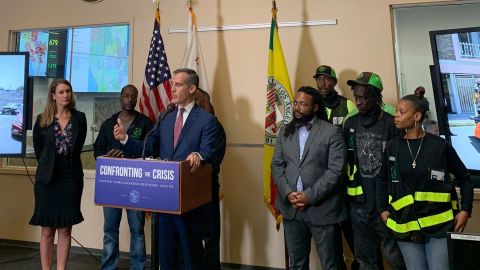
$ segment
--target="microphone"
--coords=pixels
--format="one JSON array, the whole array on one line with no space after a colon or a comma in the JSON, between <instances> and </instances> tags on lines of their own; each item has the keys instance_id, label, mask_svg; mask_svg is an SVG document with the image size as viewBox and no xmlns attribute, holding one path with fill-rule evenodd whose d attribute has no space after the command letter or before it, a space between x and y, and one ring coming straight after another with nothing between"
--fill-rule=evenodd
<instances>
[{"instance_id":1,"label":"microphone","mask_svg":"<svg viewBox=\"0 0 480 270\"><path fill-rule=\"evenodd\" d=\"M145 160L145 153L146 143L149 136L153 131L157 129L158 126L169 113L175 110L176 106L174 103L170 103L169 105L168 103L166 110L160 113L156 122L153 127L146 135L144 139L142 151L142 159Z\"/></svg>"}]
</instances>

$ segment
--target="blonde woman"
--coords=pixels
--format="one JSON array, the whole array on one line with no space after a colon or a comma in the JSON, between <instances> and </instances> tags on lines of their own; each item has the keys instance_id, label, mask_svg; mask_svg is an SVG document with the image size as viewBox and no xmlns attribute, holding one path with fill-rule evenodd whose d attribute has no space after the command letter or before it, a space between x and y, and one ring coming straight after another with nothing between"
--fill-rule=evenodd
<instances>
[{"instance_id":1,"label":"blonde woman","mask_svg":"<svg viewBox=\"0 0 480 270\"><path fill-rule=\"evenodd\" d=\"M83 187L83 170L80 156L85 140L87 129L85 113L75 110L75 100L70 82L61 78L52 82L49 89L46 106L43 112L37 118L33 130L33 139L34 149L38 164L34 189L35 199L35 209L29 224L41 227L40 253L42 268L44 270L50 269L52 262L52 255L55 233L58 232L57 255L57 270L65 270L71 244L71 234L72 226L83 221L83 217L80 208L80 204Z\"/></svg>"}]
</instances>

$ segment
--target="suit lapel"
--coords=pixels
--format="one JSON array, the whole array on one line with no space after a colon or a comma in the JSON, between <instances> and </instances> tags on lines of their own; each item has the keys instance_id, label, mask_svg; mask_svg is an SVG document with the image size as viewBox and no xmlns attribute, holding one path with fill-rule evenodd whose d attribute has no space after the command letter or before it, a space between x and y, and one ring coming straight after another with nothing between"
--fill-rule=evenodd
<instances>
[{"instance_id":1,"label":"suit lapel","mask_svg":"<svg viewBox=\"0 0 480 270\"><path fill-rule=\"evenodd\" d=\"M47 128L46 126L45 132L47 132L47 135L49 140L51 144L51 145L55 145L55 139L54 126L54 122L52 122Z\"/></svg>"},{"instance_id":2,"label":"suit lapel","mask_svg":"<svg viewBox=\"0 0 480 270\"><path fill-rule=\"evenodd\" d=\"M175 149L176 151L177 147L176 146L180 145L181 142L186 135L189 129L197 118L198 116L199 111L197 106L195 104L192 108L192 109L188 115L187 119L185 122L184 126L183 126L178 139Z\"/></svg>"},{"instance_id":3,"label":"suit lapel","mask_svg":"<svg viewBox=\"0 0 480 270\"><path fill-rule=\"evenodd\" d=\"M316 118L314 118L312 125L312 127L310 131L307 139L305 143L304 150L302 155L301 162L302 163L306 156L313 141L316 136L316 133L319 132L321 124L321 122Z\"/></svg>"},{"instance_id":4,"label":"suit lapel","mask_svg":"<svg viewBox=\"0 0 480 270\"><path fill-rule=\"evenodd\" d=\"M300 158L300 154L299 137L299 133L298 128L295 133L293 135L293 147L294 153L298 159Z\"/></svg>"},{"instance_id":5,"label":"suit lapel","mask_svg":"<svg viewBox=\"0 0 480 270\"><path fill-rule=\"evenodd\" d=\"M78 133L78 121L76 112L73 110L71 110L71 114L72 132L72 147L75 148L75 145Z\"/></svg>"},{"instance_id":6,"label":"suit lapel","mask_svg":"<svg viewBox=\"0 0 480 270\"><path fill-rule=\"evenodd\" d=\"M160 124L162 129L166 131L167 132L162 132L162 136L165 136L165 138L159 138L159 140L166 140L163 142L165 142L171 147L168 149L172 149L172 153L174 148L173 143L174 131L174 127L176 119L178 112L178 106L175 110L168 114Z\"/></svg>"}]
</instances>

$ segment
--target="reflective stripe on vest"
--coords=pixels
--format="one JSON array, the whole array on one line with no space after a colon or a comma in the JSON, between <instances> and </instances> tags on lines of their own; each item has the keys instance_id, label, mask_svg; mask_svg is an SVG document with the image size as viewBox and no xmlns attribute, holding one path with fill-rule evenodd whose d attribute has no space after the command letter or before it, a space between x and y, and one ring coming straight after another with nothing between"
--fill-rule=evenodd
<instances>
[{"instance_id":1,"label":"reflective stripe on vest","mask_svg":"<svg viewBox=\"0 0 480 270\"><path fill-rule=\"evenodd\" d=\"M350 165L348 162L346 167L347 171L347 174L350 181L354 181L354 176L357 171L357 166L355 165L353 165L353 171L354 172L350 173Z\"/></svg>"},{"instance_id":2,"label":"reflective stripe on vest","mask_svg":"<svg viewBox=\"0 0 480 270\"><path fill-rule=\"evenodd\" d=\"M331 109L327 107L325 107L327 116L327 119L330 119L330 116L332 112L332 109Z\"/></svg>"},{"instance_id":3,"label":"reflective stripe on vest","mask_svg":"<svg viewBox=\"0 0 480 270\"><path fill-rule=\"evenodd\" d=\"M415 192L415 200L417 201L421 201L440 202L450 202L451 198L451 194L449 193L428 192L422 192L419 191Z\"/></svg>"},{"instance_id":4,"label":"reflective stripe on vest","mask_svg":"<svg viewBox=\"0 0 480 270\"><path fill-rule=\"evenodd\" d=\"M395 232L400 233L405 233L413 231L417 231L420 230L420 226L416 220L401 224L402 223L397 223L397 222L389 218L387 220L386 226Z\"/></svg>"},{"instance_id":5,"label":"reflective stripe on vest","mask_svg":"<svg viewBox=\"0 0 480 270\"><path fill-rule=\"evenodd\" d=\"M405 207L414 203L414 199L412 195L407 195L393 202L392 203L392 199L393 199L391 195L389 195L389 204L397 211Z\"/></svg>"},{"instance_id":6,"label":"reflective stripe on vest","mask_svg":"<svg viewBox=\"0 0 480 270\"><path fill-rule=\"evenodd\" d=\"M351 196L356 196L361 195L363 194L363 190L362 186L357 186L359 187L347 187L347 194Z\"/></svg>"},{"instance_id":7,"label":"reflective stripe on vest","mask_svg":"<svg viewBox=\"0 0 480 270\"><path fill-rule=\"evenodd\" d=\"M448 210L439 214L423 217L418 219L418 222L422 228L428 227L440 224L454 219L452 208Z\"/></svg>"},{"instance_id":8,"label":"reflective stripe on vest","mask_svg":"<svg viewBox=\"0 0 480 270\"><path fill-rule=\"evenodd\" d=\"M458 206L458 201L457 200L453 200L451 201L452 205L452 209L454 210L458 210L459 209Z\"/></svg>"}]
</instances>

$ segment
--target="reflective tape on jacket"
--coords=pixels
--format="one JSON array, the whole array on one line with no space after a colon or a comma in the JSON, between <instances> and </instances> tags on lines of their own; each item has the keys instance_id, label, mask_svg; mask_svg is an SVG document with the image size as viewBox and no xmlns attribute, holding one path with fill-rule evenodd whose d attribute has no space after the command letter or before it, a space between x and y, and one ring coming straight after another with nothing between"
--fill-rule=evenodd
<instances>
[{"instance_id":1,"label":"reflective tape on jacket","mask_svg":"<svg viewBox=\"0 0 480 270\"><path fill-rule=\"evenodd\" d=\"M350 165L348 162L346 167L347 171L347 174L350 181L354 181L354 176L357 171L357 166L355 165L353 165L353 171L354 172L350 173Z\"/></svg>"},{"instance_id":2,"label":"reflective tape on jacket","mask_svg":"<svg viewBox=\"0 0 480 270\"><path fill-rule=\"evenodd\" d=\"M420 230L420 226L418 222L416 220L405 223L398 223L392 219L388 218L387 221L386 226L395 232L400 233L407 233L413 231L418 231Z\"/></svg>"},{"instance_id":3,"label":"reflective tape on jacket","mask_svg":"<svg viewBox=\"0 0 480 270\"><path fill-rule=\"evenodd\" d=\"M389 204L397 211L405 207L414 203L414 199L412 195L409 194L393 202L392 201L393 198L390 194L389 197Z\"/></svg>"},{"instance_id":4,"label":"reflective tape on jacket","mask_svg":"<svg viewBox=\"0 0 480 270\"><path fill-rule=\"evenodd\" d=\"M359 186L355 187L347 187L347 194L351 196L358 196L363 194L363 190L362 186Z\"/></svg>"},{"instance_id":5,"label":"reflective tape on jacket","mask_svg":"<svg viewBox=\"0 0 480 270\"><path fill-rule=\"evenodd\" d=\"M417 201L421 201L440 202L450 202L451 200L451 194L449 193L429 192L424 192L419 191L415 192L415 200Z\"/></svg>"},{"instance_id":6,"label":"reflective tape on jacket","mask_svg":"<svg viewBox=\"0 0 480 270\"><path fill-rule=\"evenodd\" d=\"M458 201L457 200L453 200L451 201L452 205L452 209L454 210L458 210L459 209L458 206Z\"/></svg>"},{"instance_id":7,"label":"reflective tape on jacket","mask_svg":"<svg viewBox=\"0 0 480 270\"><path fill-rule=\"evenodd\" d=\"M422 228L424 228L436 225L447 222L454 219L453 213L452 209L447 210L447 211L434 215L418 218L418 222Z\"/></svg>"}]
</instances>

